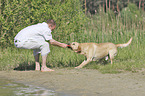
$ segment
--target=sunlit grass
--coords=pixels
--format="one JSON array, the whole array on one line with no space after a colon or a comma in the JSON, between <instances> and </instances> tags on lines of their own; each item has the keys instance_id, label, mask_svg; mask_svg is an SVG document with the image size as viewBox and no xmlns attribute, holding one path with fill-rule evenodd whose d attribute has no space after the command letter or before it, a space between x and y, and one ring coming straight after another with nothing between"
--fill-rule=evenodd
<instances>
[{"instance_id":1,"label":"sunlit grass","mask_svg":"<svg viewBox=\"0 0 145 96\"><path fill-rule=\"evenodd\" d=\"M103 73L119 73L125 71L137 72L137 71L143 69L141 68L145 68L145 57L144 59L145 53L145 38L144 40L145 34L145 22L139 21L135 23L126 22L125 26L121 20L123 19L119 17L115 18L110 21L108 15L103 16L105 15L100 15L102 14L90 17L90 21L87 22L86 27L81 29L77 32L71 33L72 34L67 34L67 36L63 37L61 42L68 43L73 42L75 41L80 43L91 42L99 43L106 42L111 42L117 44L122 43L126 43L132 36L133 38L132 42L128 47L124 48L118 48L118 53L114 60L112 66L109 61L104 62L104 61L100 62L98 61L89 63L89 64L84 67L85 68L94 69L98 70ZM34 59L32 50L20 49L13 47L10 48L0 49L0 70L11 70L15 69L22 70L34 70ZM62 48L50 45L51 52L48 54L47 61L47 66L51 68L73 68L77 66L83 62L85 58L85 56L76 53L71 50L66 48ZM41 62L41 56L40 58L40 64Z\"/></svg>"},{"instance_id":2,"label":"sunlit grass","mask_svg":"<svg viewBox=\"0 0 145 96\"><path fill-rule=\"evenodd\" d=\"M144 57L145 53L144 46L134 46L137 45L132 43L131 45L125 48L118 48L118 53L116 57L114 58L112 66L110 61L103 62L105 61L93 61L84 67L85 68L94 69L98 70L103 73L119 73L125 71L138 72L136 71L143 69L141 68L145 68L145 61ZM18 70L34 70L34 59L32 50L21 49L13 48L8 48L4 50L1 50L0 55L1 64L0 65L0 70L12 70L18 68ZM84 56L76 53L71 50L66 48L62 48L54 46L51 45L51 51L47 59L47 66L51 67L52 68L73 68L78 65L82 63L85 58ZM40 61L41 63L41 58Z\"/></svg>"}]
</instances>

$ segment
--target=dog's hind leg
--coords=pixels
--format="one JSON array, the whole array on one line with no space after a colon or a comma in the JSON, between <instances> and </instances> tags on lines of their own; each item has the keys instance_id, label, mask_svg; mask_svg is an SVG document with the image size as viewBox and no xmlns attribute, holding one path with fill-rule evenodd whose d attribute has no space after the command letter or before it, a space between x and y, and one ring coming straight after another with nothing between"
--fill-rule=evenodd
<instances>
[{"instance_id":1,"label":"dog's hind leg","mask_svg":"<svg viewBox=\"0 0 145 96\"><path fill-rule=\"evenodd\" d=\"M113 50L109 50L109 56L111 61L111 65L113 63L114 55L115 57L117 53L117 49Z\"/></svg>"},{"instance_id":2,"label":"dog's hind leg","mask_svg":"<svg viewBox=\"0 0 145 96\"><path fill-rule=\"evenodd\" d=\"M87 64L93 60L90 59L86 59L88 60L84 60L79 66L75 67L75 68L79 69L86 65Z\"/></svg>"}]
</instances>

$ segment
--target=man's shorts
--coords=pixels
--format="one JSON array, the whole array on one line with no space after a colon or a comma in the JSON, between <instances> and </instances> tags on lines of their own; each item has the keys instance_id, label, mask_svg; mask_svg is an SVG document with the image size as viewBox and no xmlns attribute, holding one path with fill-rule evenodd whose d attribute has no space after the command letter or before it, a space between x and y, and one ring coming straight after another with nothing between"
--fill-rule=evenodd
<instances>
[{"instance_id":1,"label":"man's shorts","mask_svg":"<svg viewBox=\"0 0 145 96\"><path fill-rule=\"evenodd\" d=\"M50 52L49 43L45 41L41 42L43 41L40 41L32 39L29 39L24 41L14 40L14 43L17 48L26 49L33 49L33 52L34 56L40 53L41 53L42 56L46 55Z\"/></svg>"}]
</instances>

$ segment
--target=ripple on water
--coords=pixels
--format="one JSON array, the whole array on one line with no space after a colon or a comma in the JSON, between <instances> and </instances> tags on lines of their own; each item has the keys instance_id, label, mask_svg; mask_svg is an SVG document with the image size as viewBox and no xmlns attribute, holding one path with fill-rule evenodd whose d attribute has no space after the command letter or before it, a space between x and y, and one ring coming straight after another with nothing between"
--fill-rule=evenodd
<instances>
[{"instance_id":1,"label":"ripple on water","mask_svg":"<svg viewBox=\"0 0 145 96\"><path fill-rule=\"evenodd\" d=\"M56 93L54 91L46 89L41 87L37 87L30 85L26 85L18 83L13 82L9 80L3 79L0 78L0 90L1 88L0 92L1 96L56 96Z\"/></svg>"}]
</instances>

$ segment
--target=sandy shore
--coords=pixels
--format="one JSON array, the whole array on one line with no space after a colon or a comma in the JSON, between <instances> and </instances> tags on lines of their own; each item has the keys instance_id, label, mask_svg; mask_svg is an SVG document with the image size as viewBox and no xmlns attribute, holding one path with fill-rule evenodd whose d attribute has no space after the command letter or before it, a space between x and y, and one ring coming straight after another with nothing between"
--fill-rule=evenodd
<instances>
[{"instance_id":1,"label":"sandy shore","mask_svg":"<svg viewBox=\"0 0 145 96\"><path fill-rule=\"evenodd\" d=\"M24 83L25 84L29 84L37 86L43 87L56 91L57 93L61 93L70 94L70 96L145 96L145 71L139 72L137 73L125 72L118 74L102 74L96 70L84 69L77 70L75 69L55 69L55 71L53 72L49 72L29 71L0 71L0 78L4 78L8 79L13 80L16 82Z\"/></svg>"}]
</instances>

